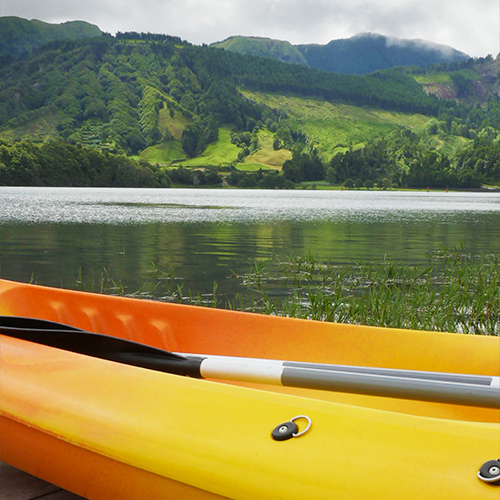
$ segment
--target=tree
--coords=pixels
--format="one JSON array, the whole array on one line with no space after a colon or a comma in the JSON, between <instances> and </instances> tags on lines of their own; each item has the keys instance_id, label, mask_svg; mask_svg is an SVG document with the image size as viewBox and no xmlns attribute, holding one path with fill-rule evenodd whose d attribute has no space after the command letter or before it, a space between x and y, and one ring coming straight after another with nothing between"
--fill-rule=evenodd
<instances>
[{"instance_id":1,"label":"tree","mask_svg":"<svg viewBox=\"0 0 500 500\"><path fill-rule=\"evenodd\" d=\"M438 121L434 119L427 124L427 131L429 135L437 135L439 130L438 125Z\"/></svg>"},{"instance_id":2,"label":"tree","mask_svg":"<svg viewBox=\"0 0 500 500\"><path fill-rule=\"evenodd\" d=\"M351 179L349 178L344 181L343 186L344 187L348 189L352 189L354 186L354 181Z\"/></svg>"},{"instance_id":3,"label":"tree","mask_svg":"<svg viewBox=\"0 0 500 500\"><path fill-rule=\"evenodd\" d=\"M336 169L331 166L327 169L326 176L326 180L329 184L333 185L336 181Z\"/></svg>"},{"instance_id":4,"label":"tree","mask_svg":"<svg viewBox=\"0 0 500 500\"><path fill-rule=\"evenodd\" d=\"M390 179L386 178L382 178L378 183L381 188L385 190L389 188L391 186L391 182Z\"/></svg>"},{"instance_id":5,"label":"tree","mask_svg":"<svg viewBox=\"0 0 500 500\"><path fill-rule=\"evenodd\" d=\"M184 130L181 137L182 147L186 154L190 157L195 157L199 149L200 136L200 132L198 127L193 124L189 124Z\"/></svg>"},{"instance_id":6,"label":"tree","mask_svg":"<svg viewBox=\"0 0 500 500\"><path fill-rule=\"evenodd\" d=\"M295 183L306 181L315 181L325 179L325 171L324 166L320 159L316 149L313 149L310 154L305 153L301 153L299 149L294 149L292 159L285 161L282 168L285 178Z\"/></svg>"},{"instance_id":7,"label":"tree","mask_svg":"<svg viewBox=\"0 0 500 500\"><path fill-rule=\"evenodd\" d=\"M292 158L292 160L286 160L282 167L283 174L286 179L291 181L295 183L299 183L303 181L304 177L302 172L298 161L296 158Z\"/></svg>"},{"instance_id":8,"label":"tree","mask_svg":"<svg viewBox=\"0 0 500 500\"><path fill-rule=\"evenodd\" d=\"M473 89L472 80L465 77L459 73L452 73L451 78L454 84L457 91L457 97L464 97L473 94Z\"/></svg>"},{"instance_id":9,"label":"tree","mask_svg":"<svg viewBox=\"0 0 500 500\"><path fill-rule=\"evenodd\" d=\"M165 188L170 188L172 184L172 182L169 176L165 170L161 170L158 174L158 183L160 187Z\"/></svg>"},{"instance_id":10,"label":"tree","mask_svg":"<svg viewBox=\"0 0 500 500\"><path fill-rule=\"evenodd\" d=\"M312 181L321 180L325 179L325 169L316 149L314 148L309 155L303 155L302 159L303 163L304 176L307 181Z\"/></svg>"},{"instance_id":11,"label":"tree","mask_svg":"<svg viewBox=\"0 0 500 500\"><path fill-rule=\"evenodd\" d=\"M258 183L258 186L262 188L268 189L283 188L285 184L285 177L275 172L271 172L263 177Z\"/></svg>"},{"instance_id":12,"label":"tree","mask_svg":"<svg viewBox=\"0 0 500 500\"><path fill-rule=\"evenodd\" d=\"M221 185L223 181L222 177L216 172L215 171L211 171L206 177L207 179L207 183L210 185Z\"/></svg>"},{"instance_id":13,"label":"tree","mask_svg":"<svg viewBox=\"0 0 500 500\"><path fill-rule=\"evenodd\" d=\"M257 186L257 180L255 175L247 174L243 174L239 179L236 185L240 188L252 188Z\"/></svg>"},{"instance_id":14,"label":"tree","mask_svg":"<svg viewBox=\"0 0 500 500\"><path fill-rule=\"evenodd\" d=\"M192 186L194 183L194 175L192 171L185 168L181 166L180 168L174 169L168 171L168 174L172 182L177 184L190 185Z\"/></svg>"}]
</instances>

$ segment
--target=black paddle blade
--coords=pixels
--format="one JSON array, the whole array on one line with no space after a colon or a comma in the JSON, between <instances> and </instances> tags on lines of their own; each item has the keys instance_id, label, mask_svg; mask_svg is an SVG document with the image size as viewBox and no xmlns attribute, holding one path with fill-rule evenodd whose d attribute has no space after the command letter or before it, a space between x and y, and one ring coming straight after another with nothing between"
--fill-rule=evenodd
<instances>
[{"instance_id":1,"label":"black paddle blade","mask_svg":"<svg viewBox=\"0 0 500 500\"><path fill-rule=\"evenodd\" d=\"M158 371L174 374L201 378L200 371L201 357L185 357L157 348L136 342L107 335L90 332L59 323L39 319L8 316L0 316L0 334L76 353Z\"/></svg>"},{"instance_id":2,"label":"black paddle blade","mask_svg":"<svg viewBox=\"0 0 500 500\"><path fill-rule=\"evenodd\" d=\"M0 327L19 329L40 330L62 330L85 331L78 328L68 325L51 321L27 317L5 316L0 316Z\"/></svg>"}]
</instances>

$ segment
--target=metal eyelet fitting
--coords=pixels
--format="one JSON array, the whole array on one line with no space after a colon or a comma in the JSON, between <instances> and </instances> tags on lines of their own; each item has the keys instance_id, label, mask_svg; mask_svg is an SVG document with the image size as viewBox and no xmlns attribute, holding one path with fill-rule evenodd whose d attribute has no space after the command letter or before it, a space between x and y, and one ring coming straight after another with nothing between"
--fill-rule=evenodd
<instances>
[{"instance_id":1,"label":"metal eyelet fitting","mask_svg":"<svg viewBox=\"0 0 500 500\"><path fill-rule=\"evenodd\" d=\"M490 460L484 463L481 467L477 474L478 478L487 483L492 484L496 484L500 485L500 459L496 460Z\"/></svg>"},{"instance_id":2,"label":"metal eyelet fitting","mask_svg":"<svg viewBox=\"0 0 500 500\"><path fill-rule=\"evenodd\" d=\"M288 422L283 423L277 426L272 432L272 437L274 440L281 441L287 440L293 437L298 437L306 433L311 427L311 420L308 416L302 415L294 417ZM295 421L299 419L306 419L308 423L307 427L304 430L299 432L299 429Z\"/></svg>"}]
</instances>

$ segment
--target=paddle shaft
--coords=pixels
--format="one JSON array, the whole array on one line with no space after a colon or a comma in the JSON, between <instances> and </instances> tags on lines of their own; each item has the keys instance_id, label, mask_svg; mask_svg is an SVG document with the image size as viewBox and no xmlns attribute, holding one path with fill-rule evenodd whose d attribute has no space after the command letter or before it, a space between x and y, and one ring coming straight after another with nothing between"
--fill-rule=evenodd
<instances>
[{"instance_id":1,"label":"paddle shaft","mask_svg":"<svg viewBox=\"0 0 500 500\"><path fill-rule=\"evenodd\" d=\"M201 355L200 375L204 378L244 381L293 387L334 391L407 399L411 399L485 407L500 408L500 377L456 374L448 373L335 365L243 358L233 358L222 356Z\"/></svg>"},{"instance_id":2,"label":"paddle shaft","mask_svg":"<svg viewBox=\"0 0 500 500\"><path fill-rule=\"evenodd\" d=\"M174 353L120 338L89 332L57 323L28 318L0 317L0 333L14 337L82 354L149 369L175 374L194 377L280 385L292 387L324 390L447 403L496 408L500 408L500 377L433 372L322 364L222 356Z\"/></svg>"}]
</instances>

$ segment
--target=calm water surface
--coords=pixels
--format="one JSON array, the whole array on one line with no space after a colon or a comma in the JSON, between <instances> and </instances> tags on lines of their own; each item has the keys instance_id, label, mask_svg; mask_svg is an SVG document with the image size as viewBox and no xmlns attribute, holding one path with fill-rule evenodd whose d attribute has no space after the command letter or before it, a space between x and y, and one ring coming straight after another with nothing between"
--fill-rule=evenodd
<instances>
[{"instance_id":1,"label":"calm water surface","mask_svg":"<svg viewBox=\"0 0 500 500\"><path fill-rule=\"evenodd\" d=\"M379 261L388 258L399 261L420 263L439 248L461 245L470 252L500 252L500 193L337 191L287 191L170 189L22 188L0 187L0 277L28 282L33 274L38 283L74 288L80 267L84 273L100 273L104 267L114 277L133 287L147 279L153 263L160 269L173 268L176 276L182 278L191 289L198 291L211 290L215 279L223 288L229 277L247 272L250 263L274 255L297 255L312 252L320 259L335 263L342 263L360 259Z\"/></svg>"}]
</instances>

